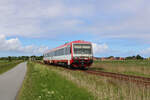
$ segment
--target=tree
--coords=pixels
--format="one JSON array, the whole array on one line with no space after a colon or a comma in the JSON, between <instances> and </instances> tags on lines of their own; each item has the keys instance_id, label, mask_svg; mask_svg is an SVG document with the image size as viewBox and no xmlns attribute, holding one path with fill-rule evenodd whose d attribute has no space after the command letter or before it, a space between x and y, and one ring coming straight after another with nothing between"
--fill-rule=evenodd
<instances>
[{"instance_id":1,"label":"tree","mask_svg":"<svg viewBox=\"0 0 150 100\"><path fill-rule=\"evenodd\" d=\"M8 61L11 62L12 61L11 56L8 56Z\"/></svg>"},{"instance_id":2,"label":"tree","mask_svg":"<svg viewBox=\"0 0 150 100\"><path fill-rule=\"evenodd\" d=\"M145 59L138 54L136 57L136 59L141 60Z\"/></svg>"},{"instance_id":3,"label":"tree","mask_svg":"<svg viewBox=\"0 0 150 100\"><path fill-rule=\"evenodd\" d=\"M109 56L108 59L113 58L115 57L113 56Z\"/></svg>"}]
</instances>

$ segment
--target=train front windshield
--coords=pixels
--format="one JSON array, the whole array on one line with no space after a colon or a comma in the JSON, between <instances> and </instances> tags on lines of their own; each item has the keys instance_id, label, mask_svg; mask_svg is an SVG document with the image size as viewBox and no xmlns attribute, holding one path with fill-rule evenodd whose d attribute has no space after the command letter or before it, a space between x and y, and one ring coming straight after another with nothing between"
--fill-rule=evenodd
<instances>
[{"instance_id":1,"label":"train front windshield","mask_svg":"<svg viewBox=\"0 0 150 100\"><path fill-rule=\"evenodd\" d=\"M74 46L74 54L92 54L92 48L91 44L74 44L73 48Z\"/></svg>"}]
</instances>

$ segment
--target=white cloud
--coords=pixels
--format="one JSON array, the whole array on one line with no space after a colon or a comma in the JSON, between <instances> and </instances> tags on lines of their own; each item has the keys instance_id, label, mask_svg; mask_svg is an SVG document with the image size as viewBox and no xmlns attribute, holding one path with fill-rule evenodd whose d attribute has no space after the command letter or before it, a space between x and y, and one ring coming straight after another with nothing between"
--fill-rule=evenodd
<instances>
[{"instance_id":1,"label":"white cloud","mask_svg":"<svg viewBox=\"0 0 150 100\"><path fill-rule=\"evenodd\" d=\"M149 57L150 55L150 48L146 48L146 49L141 50L139 53L144 56L147 57Z\"/></svg>"},{"instance_id":2,"label":"white cloud","mask_svg":"<svg viewBox=\"0 0 150 100\"><path fill-rule=\"evenodd\" d=\"M48 50L48 47L42 46L39 47L32 45L23 46L18 38L16 38L6 39L5 35L0 34L0 51L3 52L7 52L5 51L12 52L19 52L23 53L27 54L25 53L30 54L34 54L38 55L43 54L44 51Z\"/></svg>"},{"instance_id":3,"label":"white cloud","mask_svg":"<svg viewBox=\"0 0 150 100\"><path fill-rule=\"evenodd\" d=\"M149 8L150 2L147 0L128 0L122 1L118 0L107 2L110 0L106 0L106 1L104 4L102 2L100 6L98 2L97 6L98 4L97 10L100 12L97 11L97 15L95 15L100 17L98 18L96 17L92 25L91 24L89 28L86 29L91 33L95 33L97 35L102 37L103 38L116 38L123 39L121 38L128 39L132 39L140 41L145 41L150 43L149 39L150 37L150 27L149 29L150 23L150 19L149 21L150 15L150 6ZM102 4L104 5L103 7Z\"/></svg>"},{"instance_id":4,"label":"white cloud","mask_svg":"<svg viewBox=\"0 0 150 100\"><path fill-rule=\"evenodd\" d=\"M110 50L109 49L108 45L104 44L102 44L92 43L93 49L94 56L95 55L99 55L105 53L106 53Z\"/></svg>"},{"instance_id":5,"label":"white cloud","mask_svg":"<svg viewBox=\"0 0 150 100\"><path fill-rule=\"evenodd\" d=\"M24 0L20 1L14 0L7 0L3 1L0 1L0 10L1 14L0 19L0 33L4 34L7 36L12 36L31 37L45 37L45 36L54 34L57 35L62 34L62 29L63 31L63 33L70 33L65 31L73 29L77 29L78 25L82 24L84 22L82 21L78 17L82 18L83 17L87 17L92 15L93 9L92 5L83 3L81 4L68 4L61 0L52 0L48 1L34 0Z\"/></svg>"},{"instance_id":6,"label":"white cloud","mask_svg":"<svg viewBox=\"0 0 150 100\"><path fill-rule=\"evenodd\" d=\"M109 2L111 3L106 2L105 5L108 5L104 7L107 12L114 13L131 13L136 12L142 7L140 6L144 4L142 3L146 3L144 2L148 0L126 0L124 1L117 0L113 1Z\"/></svg>"},{"instance_id":7,"label":"white cloud","mask_svg":"<svg viewBox=\"0 0 150 100\"><path fill-rule=\"evenodd\" d=\"M20 0L22 1L14 0L2 0L0 3L0 10L1 14L0 19L0 33L4 34L7 36L35 37L35 38L51 36L57 37L55 36L62 34L66 34L80 33L96 34L102 37L107 38L131 38L144 40L148 40L150 36L150 30L148 26L150 25L149 16L150 18L150 8L149 6L150 2L147 0L127 0L123 1L117 0L108 2L108 0L104 1L100 1L96 0L93 1L89 0L86 1L74 0L71 3L64 0L49 0L44 1L38 0Z\"/></svg>"},{"instance_id":8,"label":"white cloud","mask_svg":"<svg viewBox=\"0 0 150 100\"><path fill-rule=\"evenodd\" d=\"M63 36L66 39L73 40L75 37L70 38L71 35L81 38L82 35L85 34L85 37L82 39L86 39L90 36L94 36L92 37L100 39L102 38L107 41L107 40L111 41L110 37L111 38L115 39L117 38L122 40L122 38L127 39L127 41L131 46L130 42L137 41L137 40L148 41L150 42L149 37L150 39L150 19L149 21L150 15L150 1L146 0L124 0L126 1L118 0L85 0L87 1L81 0L72 0L71 2L67 0L19 0L21 1L15 0L0 0L0 10L1 14L0 19L0 34L5 34L0 36L0 42L1 44L0 49L4 51L17 51L21 52L30 53L42 52L44 47L39 47L32 45L27 46L23 46L18 38L13 38L8 40L4 37L11 36L15 37L40 38L55 38L59 40L59 36L63 41ZM107 53L106 51L110 52L107 44L93 44L94 50L94 54L100 54Z\"/></svg>"},{"instance_id":9,"label":"white cloud","mask_svg":"<svg viewBox=\"0 0 150 100\"><path fill-rule=\"evenodd\" d=\"M48 47L42 46L38 46L40 47L33 45L31 45L23 46L19 39L17 38L6 39L5 35L1 34L0 35L0 45L1 43L0 48L0 52L6 52L6 51L10 52L14 52L18 53L18 52L26 54L37 54L35 55L43 54L44 51L48 50ZM109 48L107 44L102 44L92 43L94 55L98 55L103 53L107 53L109 50Z\"/></svg>"}]
</instances>

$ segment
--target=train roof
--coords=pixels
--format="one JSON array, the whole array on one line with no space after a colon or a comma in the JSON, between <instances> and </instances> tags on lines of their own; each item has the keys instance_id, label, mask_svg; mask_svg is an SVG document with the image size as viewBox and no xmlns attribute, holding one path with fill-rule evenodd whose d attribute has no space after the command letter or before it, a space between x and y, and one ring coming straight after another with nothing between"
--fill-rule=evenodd
<instances>
[{"instance_id":1,"label":"train roof","mask_svg":"<svg viewBox=\"0 0 150 100\"><path fill-rule=\"evenodd\" d=\"M87 41L81 40L77 40L75 41L71 41L73 42L66 43L58 47L52 49L45 52L44 54L55 50L59 48L60 48L64 47L73 43L79 43L90 44L92 43Z\"/></svg>"},{"instance_id":2,"label":"train roof","mask_svg":"<svg viewBox=\"0 0 150 100\"><path fill-rule=\"evenodd\" d=\"M87 41L81 40L76 40L78 41L73 41L69 43L85 43L90 44L92 43Z\"/></svg>"}]
</instances>

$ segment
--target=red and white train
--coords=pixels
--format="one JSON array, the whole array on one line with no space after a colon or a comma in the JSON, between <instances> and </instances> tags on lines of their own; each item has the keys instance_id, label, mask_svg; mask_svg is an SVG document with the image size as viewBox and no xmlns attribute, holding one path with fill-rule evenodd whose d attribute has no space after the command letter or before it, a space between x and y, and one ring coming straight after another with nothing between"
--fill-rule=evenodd
<instances>
[{"instance_id":1,"label":"red and white train","mask_svg":"<svg viewBox=\"0 0 150 100\"><path fill-rule=\"evenodd\" d=\"M81 68L88 69L89 67L93 62L93 53L92 46L91 42L83 41L84 40L80 40L76 41L73 41L60 46L54 49L48 51L44 53L44 59L43 57L44 63L50 64L54 64L68 66L69 68L72 67L77 68Z\"/></svg>"}]
</instances>

